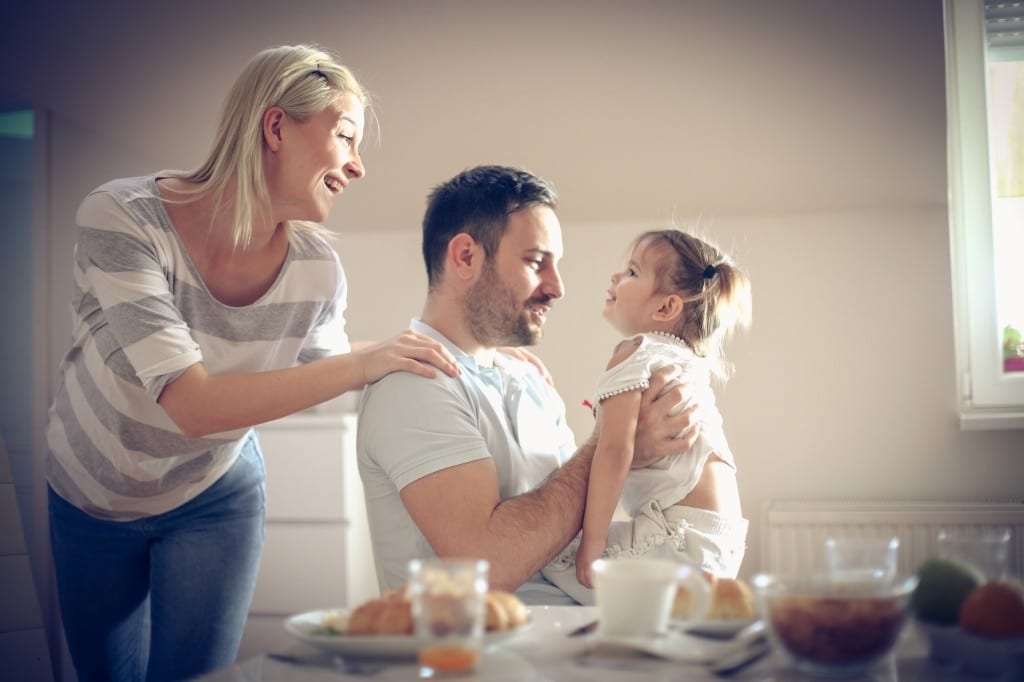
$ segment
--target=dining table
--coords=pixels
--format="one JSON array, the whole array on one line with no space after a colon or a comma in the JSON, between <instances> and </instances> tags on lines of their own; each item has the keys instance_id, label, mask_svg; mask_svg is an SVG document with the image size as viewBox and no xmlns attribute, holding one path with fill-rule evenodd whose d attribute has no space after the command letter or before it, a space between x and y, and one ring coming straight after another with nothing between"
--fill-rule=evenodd
<instances>
[{"instance_id":1,"label":"dining table","mask_svg":"<svg viewBox=\"0 0 1024 682\"><path fill-rule=\"evenodd\" d=\"M532 606L529 623L518 632L485 650L473 672L437 675L436 679L497 682L562 681L597 682L679 680L752 680L780 682L819 680L795 668L783 654L770 646L763 648L763 654L744 664L742 656L735 660L742 665L731 667L715 666L705 662L671 660L617 645L598 630L578 634L597 619L596 606ZM348 680L414 680L427 678L430 674L419 667L414 658L380 658L344 655L297 639L292 644L251 657L197 679L208 682L310 682ZM847 679L887 682L942 682L946 680L992 680L992 677L975 677L958 668L942 665L930 659L926 638L909 622L892 653L862 676ZM709 646L722 646L724 640L713 640Z\"/></svg>"}]
</instances>

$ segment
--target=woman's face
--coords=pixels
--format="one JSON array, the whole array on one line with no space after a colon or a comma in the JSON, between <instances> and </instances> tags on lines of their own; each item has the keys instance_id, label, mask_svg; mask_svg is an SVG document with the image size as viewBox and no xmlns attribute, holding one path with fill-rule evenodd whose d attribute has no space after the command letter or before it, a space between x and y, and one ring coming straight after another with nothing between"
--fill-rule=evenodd
<instances>
[{"instance_id":1,"label":"woman's face","mask_svg":"<svg viewBox=\"0 0 1024 682\"><path fill-rule=\"evenodd\" d=\"M364 133L364 110L358 98L350 93L344 93L325 109L304 122L297 121L284 114L281 118L278 135L278 148L270 156L266 171L275 223L287 220L303 220L322 222L327 218L335 200L353 180L365 176L364 166L358 151Z\"/></svg>"}]
</instances>

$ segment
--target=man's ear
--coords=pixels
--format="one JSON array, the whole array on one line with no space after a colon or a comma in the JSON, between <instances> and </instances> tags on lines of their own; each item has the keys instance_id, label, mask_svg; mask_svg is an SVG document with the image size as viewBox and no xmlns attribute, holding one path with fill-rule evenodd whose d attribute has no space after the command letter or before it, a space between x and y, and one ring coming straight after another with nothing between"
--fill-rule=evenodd
<instances>
[{"instance_id":1,"label":"man's ear","mask_svg":"<svg viewBox=\"0 0 1024 682\"><path fill-rule=\"evenodd\" d=\"M262 118L262 128L264 141L269 149L275 152L279 150L282 140L281 126L284 121L285 114L282 108L277 106L272 106L265 111Z\"/></svg>"},{"instance_id":2,"label":"man's ear","mask_svg":"<svg viewBox=\"0 0 1024 682\"><path fill-rule=\"evenodd\" d=\"M459 279L468 281L474 278L481 269L485 256L482 248L470 234L460 232L449 241L447 252L448 266Z\"/></svg>"},{"instance_id":3,"label":"man's ear","mask_svg":"<svg viewBox=\"0 0 1024 682\"><path fill-rule=\"evenodd\" d=\"M663 300L660 305L652 315L652 320L660 322L671 321L675 321L683 314L684 304L682 297L677 294L668 294Z\"/></svg>"}]
</instances>

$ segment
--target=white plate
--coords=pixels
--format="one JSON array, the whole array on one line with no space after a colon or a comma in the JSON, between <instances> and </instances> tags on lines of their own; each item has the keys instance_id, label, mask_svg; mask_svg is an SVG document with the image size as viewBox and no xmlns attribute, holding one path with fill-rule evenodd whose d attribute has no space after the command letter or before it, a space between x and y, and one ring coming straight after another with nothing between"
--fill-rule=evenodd
<instances>
[{"instance_id":1,"label":"white plate","mask_svg":"<svg viewBox=\"0 0 1024 682\"><path fill-rule=\"evenodd\" d=\"M679 628L690 634L701 636L717 638L730 638L736 634L741 630L757 621L759 619L731 619L729 620L707 620L696 623L683 626Z\"/></svg>"},{"instance_id":2,"label":"white plate","mask_svg":"<svg viewBox=\"0 0 1024 682\"><path fill-rule=\"evenodd\" d=\"M328 630L323 626L324 616L332 612L346 613L344 609L334 609L305 612L291 617L285 621L284 627L292 636L309 645L331 652L351 656L396 659L415 659L419 646L419 639L411 635L382 636L378 635L348 636ZM489 649L513 638L529 627L529 623L518 628L502 631L485 633L483 640L485 650Z\"/></svg>"},{"instance_id":3,"label":"white plate","mask_svg":"<svg viewBox=\"0 0 1024 682\"><path fill-rule=\"evenodd\" d=\"M701 664L708 664L718 661L747 647L750 643L721 639L711 639L671 630L663 636L627 636L603 634L599 630L594 636L594 642L598 650L609 655L614 655L616 649L625 649L640 652L675 662Z\"/></svg>"}]
</instances>

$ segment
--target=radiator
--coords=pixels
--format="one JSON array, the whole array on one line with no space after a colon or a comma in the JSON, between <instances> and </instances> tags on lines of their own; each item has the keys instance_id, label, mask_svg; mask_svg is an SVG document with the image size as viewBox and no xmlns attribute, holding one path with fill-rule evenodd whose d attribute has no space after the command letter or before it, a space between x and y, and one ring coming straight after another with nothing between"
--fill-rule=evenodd
<instances>
[{"instance_id":1,"label":"radiator","mask_svg":"<svg viewBox=\"0 0 1024 682\"><path fill-rule=\"evenodd\" d=\"M825 569L824 544L827 537L885 537L898 536L900 540L898 574L912 575L924 560L937 554L937 533L943 528L982 532L986 529L1009 528L1011 533L1008 561L1009 574L1024 578L1024 503L1017 501L942 502L930 501L802 501L770 501L765 504L762 515L762 565L765 571L773 573L803 573Z\"/></svg>"}]
</instances>

